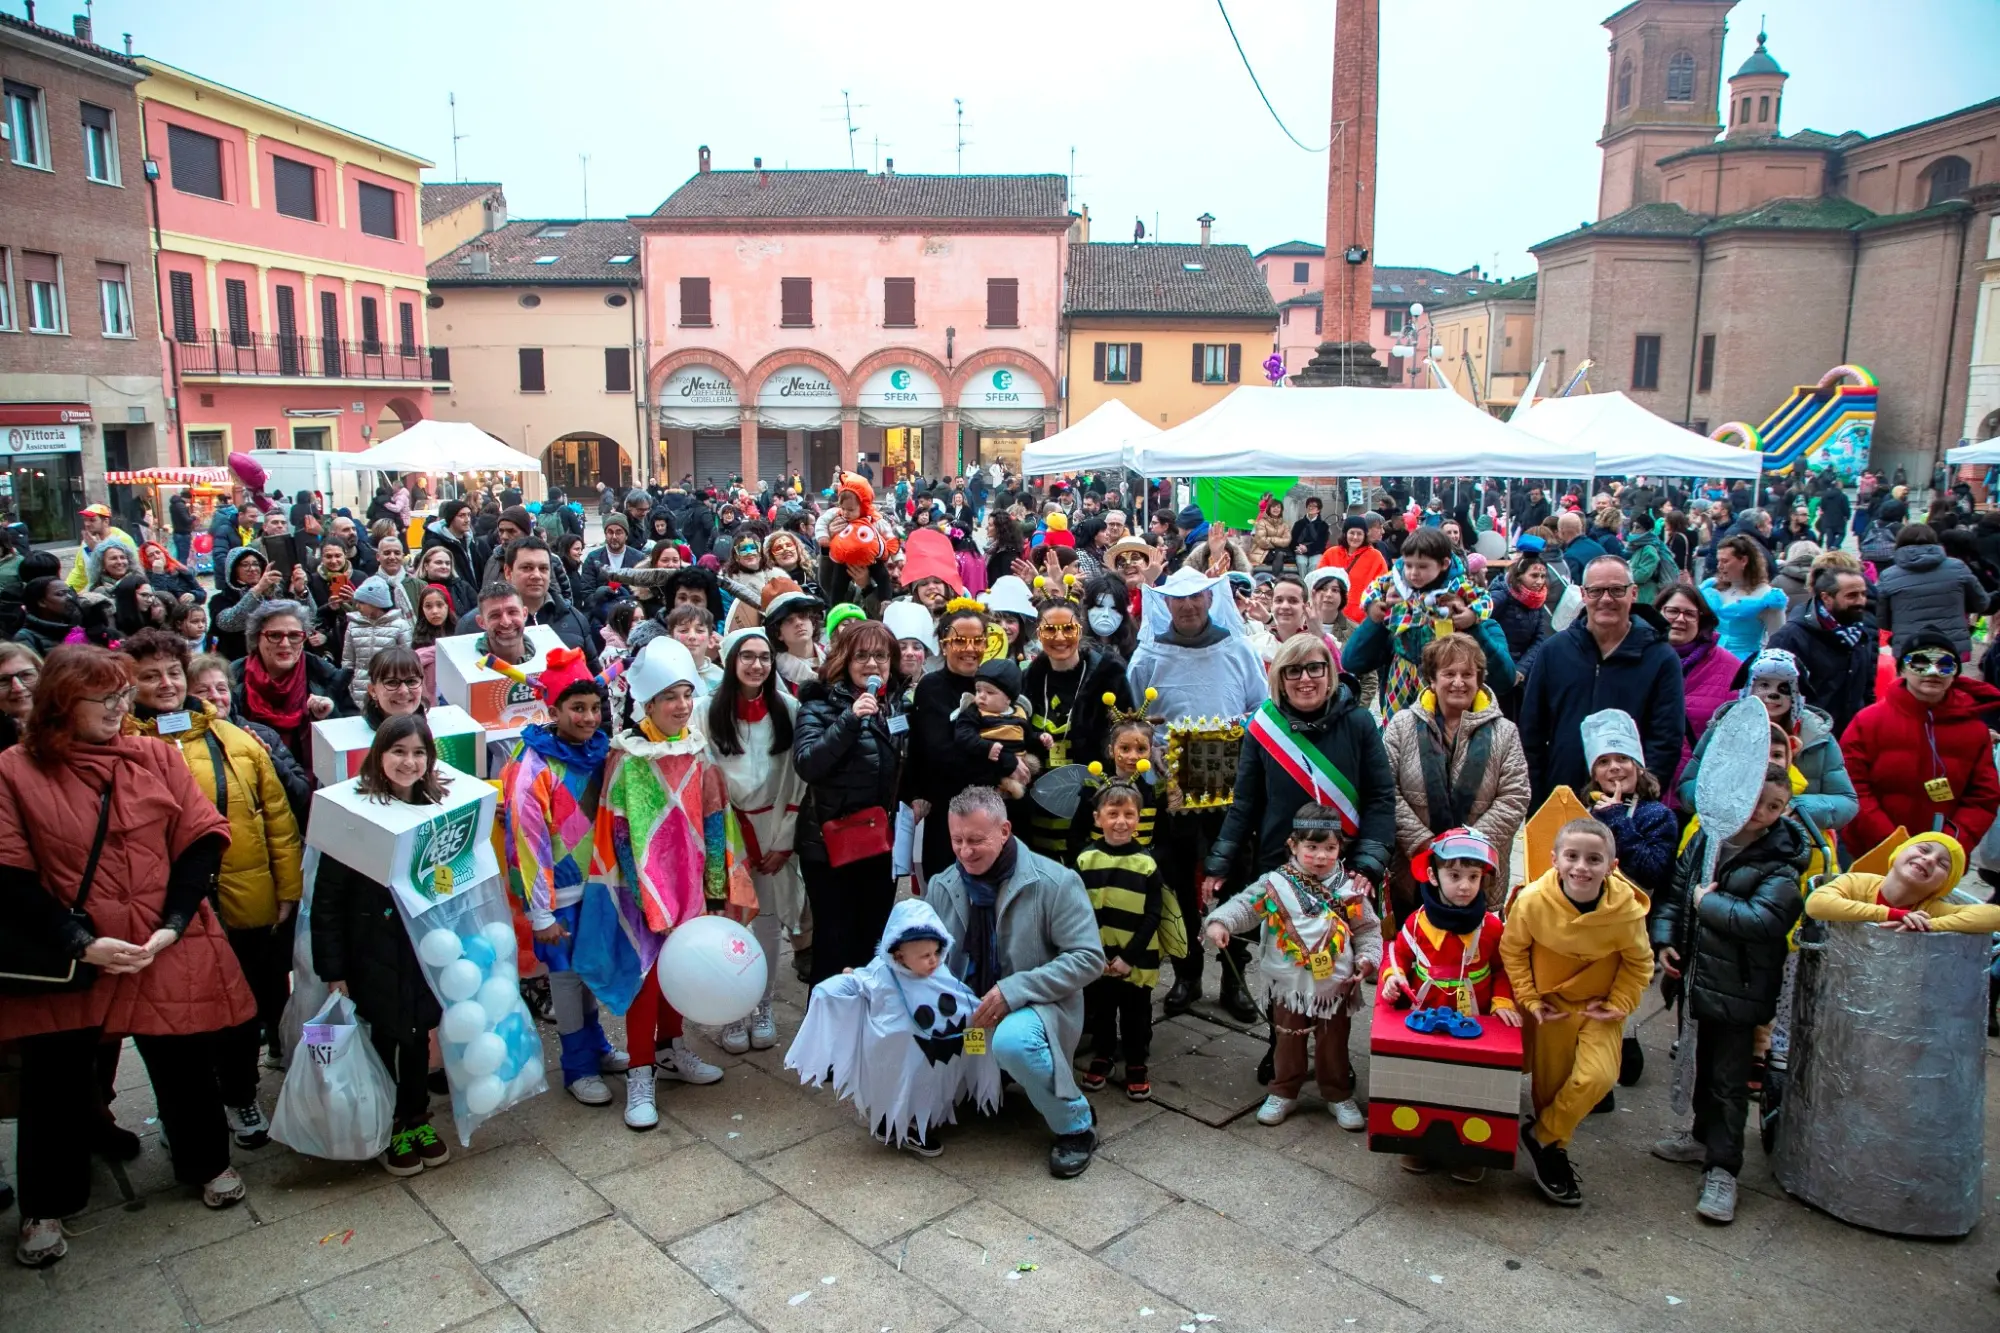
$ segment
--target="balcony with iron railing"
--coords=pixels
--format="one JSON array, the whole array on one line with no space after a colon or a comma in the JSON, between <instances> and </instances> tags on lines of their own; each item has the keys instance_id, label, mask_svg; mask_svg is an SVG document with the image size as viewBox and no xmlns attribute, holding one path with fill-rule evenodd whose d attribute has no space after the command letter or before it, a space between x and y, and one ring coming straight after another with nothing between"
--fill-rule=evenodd
<instances>
[{"instance_id":1,"label":"balcony with iron railing","mask_svg":"<svg viewBox=\"0 0 2000 1333\"><path fill-rule=\"evenodd\" d=\"M325 381L441 383L450 379L448 349L400 343L343 340L211 330L194 338L176 338L173 343L182 379L295 378Z\"/></svg>"}]
</instances>

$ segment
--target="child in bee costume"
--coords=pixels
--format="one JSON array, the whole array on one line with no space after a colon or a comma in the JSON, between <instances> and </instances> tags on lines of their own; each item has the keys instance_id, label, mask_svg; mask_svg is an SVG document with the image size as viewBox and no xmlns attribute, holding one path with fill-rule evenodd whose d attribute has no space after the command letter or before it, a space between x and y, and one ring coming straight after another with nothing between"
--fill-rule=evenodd
<instances>
[{"instance_id":1,"label":"child in bee costume","mask_svg":"<svg viewBox=\"0 0 2000 1333\"><path fill-rule=\"evenodd\" d=\"M807 1083L830 1082L839 1097L851 1097L877 1138L931 1157L942 1151L933 1132L939 1124L956 1123L955 1106L968 1099L984 1114L1000 1105L999 1067L989 1054L964 1052L964 1029L980 1001L943 961L954 943L934 910L921 899L907 899L894 905L873 962L857 970L825 979L813 988L807 1014L784 1062Z\"/></svg>"}]
</instances>

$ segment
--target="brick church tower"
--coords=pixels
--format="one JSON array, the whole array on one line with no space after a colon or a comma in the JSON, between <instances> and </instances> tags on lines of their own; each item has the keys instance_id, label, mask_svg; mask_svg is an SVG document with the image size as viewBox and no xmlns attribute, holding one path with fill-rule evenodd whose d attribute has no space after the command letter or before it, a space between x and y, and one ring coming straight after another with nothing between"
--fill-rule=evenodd
<instances>
[{"instance_id":1,"label":"brick church tower","mask_svg":"<svg viewBox=\"0 0 2000 1333\"><path fill-rule=\"evenodd\" d=\"M1603 21L1611 34L1605 127L1598 142L1603 154L1598 215L1600 220L1661 199L1661 175L1654 163L1671 154L1712 143L1723 128L1718 112L1721 86L1720 65L1727 16L1736 0L1635 0Z\"/></svg>"}]
</instances>

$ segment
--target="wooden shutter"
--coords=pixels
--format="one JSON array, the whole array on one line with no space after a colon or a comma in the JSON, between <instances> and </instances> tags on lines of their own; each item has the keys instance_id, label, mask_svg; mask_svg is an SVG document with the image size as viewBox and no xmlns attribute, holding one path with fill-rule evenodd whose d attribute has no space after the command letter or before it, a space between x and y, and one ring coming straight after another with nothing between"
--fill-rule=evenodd
<instances>
[{"instance_id":1,"label":"wooden shutter","mask_svg":"<svg viewBox=\"0 0 2000 1333\"><path fill-rule=\"evenodd\" d=\"M297 337L297 324L294 289L287 285L280 285L275 288L275 311L278 335L282 338L288 340Z\"/></svg>"},{"instance_id":2,"label":"wooden shutter","mask_svg":"<svg viewBox=\"0 0 2000 1333\"><path fill-rule=\"evenodd\" d=\"M332 290L320 293L320 342L322 373L330 378L337 377L342 373L342 349L339 330L339 297Z\"/></svg>"},{"instance_id":3,"label":"wooden shutter","mask_svg":"<svg viewBox=\"0 0 2000 1333\"><path fill-rule=\"evenodd\" d=\"M884 281L884 325L890 327L912 327L916 326L915 299L915 281L913 277L886 277Z\"/></svg>"},{"instance_id":4,"label":"wooden shutter","mask_svg":"<svg viewBox=\"0 0 2000 1333\"><path fill-rule=\"evenodd\" d=\"M680 281L680 324L685 327L706 327L711 325L710 280L705 277L682 277Z\"/></svg>"},{"instance_id":5,"label":"wooden shutter","mask_svg":"<svg viewBox=\"0 0 2000 1333\"><path fill-rule=\"evenodd\" d=\"M1106 342L1095 342L1093 346L1093 379L1097 382L1106 382Z\"/></svg>"},{"instance_id":6,"label":"wooden shutter","mask_svg":"<svg viewBox=\"0 0 2000 1333\"><path fill-rule=\"evenodd\" d=\"M177 342L190 343L197 340L197 334L192 273L175 270L169 273L170 299L172 311L173 337ZM29 254L23 258L33 258Z\"/></svg>"},{"instance_id":7,"label":"wooden shutter","mask_svg":"<svg viewBox=\"0 0 2000 1333\"><path fill-rule=\"evenodd\" d=\"M518 350L519 370L519 389L525 392L545 392L543 348L522 348Z\"/></svg>"},{"instance_id":8,"label":"wooden shutter","mask_svg":"<svg viewBox=\"0 0 2000 1333\"><path fill-rule=\"evenodd\" d=\"M809 327L812 323L812 282L811 278L787 277L781 279L781 324L790 327Z\"/></svg>"},{"instance_id":9,"label":"wooden shutter","mask_svg":"<svg viewBox=\"0 0 2000 1333\"><path fill-rule=\"evenodd\" d=\"M21 275L24 281L51 284L59 283L59 265L56 255L47 253L24 251L22 255Z\"/></svg>"},{"instance_id":10,"label":"wooden shutter","mask_svg":"<svg viewBox=\"0 0 2000 1333\"><path fill-rule=\"evenodd\" d=\"M220 200L224 198L221 142L212 136L171 124L167 129L172 187L182 192Z\"/></svg>"},{"instance_id":11,"label":"wooden shutter","mask_svg":"<svg viewBox=\"0 0 2000 1333\"><path fill-rule=\"evenodd\" d=\"M414 307L410 302L399 303L399 356L410 357L416 354Z\"/></svg>"},{"instance_id":12,"label":"wooden shutter","mask_svg":"<svg viewBox=\"0 0 2000 1333\"><path fill-rule=\"evenodd\" d=\"M1011 278L991 278L987 284L987 327L1018 327L1018 280Z\"/></svg>"},{"instance_id":13,"label":"wooden shutter","mask_svg":"<svg viewBox=\"0 0 2000 1333\"><path fill-rule=\"evenodd\" d=\"M225 291L230 344L237 347L246 347L250 345L251 336L247 306L247 285L243 279L225 279Z\"/></svg>"},{"instance_id":14,"label":"wooden shutter","mask_svg":"<svg viewBox=\"0 0 2000 1333\"><path fill-rule=\"evenodd\" d=\"M396 210L396 192L365 182L358 182L358 195L361 229L366 234L389 239L397 239Z\"/></svg>"},{"instance_id":15,"label":"wooden shutter","mask_svg":"<svg viewBox=\"0 0 2000 1333\"><path fill-rule=\"evenodd\" d=\"M1192 380L1196 383L1204 382L1206 344L1198 343L1193 344L1192 353Z\"/></svg>"},{"instance_id":16,"label":"wooden shutter","mask_svg":"<svg viewBox=\"0 0 2000 1333\"><path fill-rule=\"evenodd\" d=\"M280 214L306 220L317 221L316 172L312 166L286 158L273 156L275 207Z\"/></svg>"},{"instance_id":17,"label":"wooden shutter","mask_svg":"<svg viewBox=\"0 0 2000 1333\"><path fill-rule=\"evenodd\" d=\"M379 315L379 303L375 297L363 296L360 301L361 337L364 352L371 355L378 354L381 350Z\"/></svg>"},{"instance_id":18,"label":"wooden shutter","mask_svg":"<svg viewBox=\"0 0 2000 1333\"><path fill-rule=\"evenodd\" d=\"M1128 344L1128 366L1127 383L1137 383L1141 381L1142 359L1142 344L1135 342Z\"/></svg>"},{"instance_id":19,"label":"wooden shutter","mask_svg":"<svg viewBox=\"0 0 2000 1333\"><path fill-rule=\"evenodd\" d=\"M626 393L632 390L631 361L631 349L624 347L614 347L604 349L605 367L605 388L607 392Z\"/></svg>"},{"instance_id":20,"label":"wooden shutter","mask_svg":"<svg viewBox=\"0 0 2000 1333\"><path fill-rule=\"evenodd\" d=\"M1232 384L1240 382L1241 376L1242 354L1242 345L1238 343L1232 343L1228 345L1227 368L1227 381Z\"/></svg>"}]
</instances>

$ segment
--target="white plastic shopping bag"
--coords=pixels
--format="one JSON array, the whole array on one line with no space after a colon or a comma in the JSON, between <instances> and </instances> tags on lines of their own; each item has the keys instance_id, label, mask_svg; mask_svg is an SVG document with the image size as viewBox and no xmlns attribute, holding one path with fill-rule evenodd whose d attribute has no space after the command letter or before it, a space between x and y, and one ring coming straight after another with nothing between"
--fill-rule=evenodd
<instances>
[{"instance_id":1,"label":"white plastic shopping bag","mask_svg":"<svg viewBox=\"0 0 2000 1333\"><path fill-rule=\"evenodd\" d=\"M391 1139L395 1094L393 1080L370 1042L368 1027L357 1019L351 999L335 992L304 1027L272 1117L271 1136L305 1155L332 1160L367 1160L385 1151Z\"/></svg>"}]
</instances>

